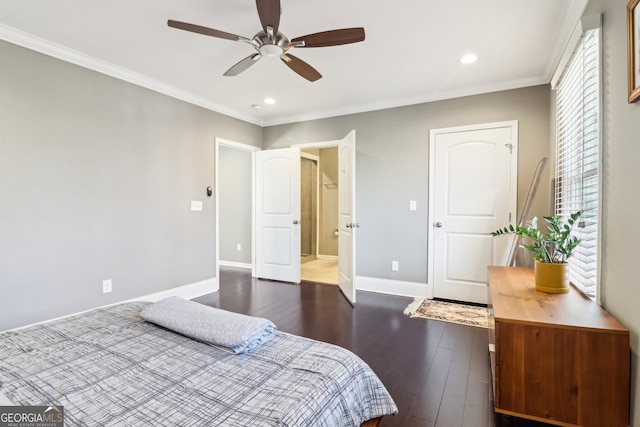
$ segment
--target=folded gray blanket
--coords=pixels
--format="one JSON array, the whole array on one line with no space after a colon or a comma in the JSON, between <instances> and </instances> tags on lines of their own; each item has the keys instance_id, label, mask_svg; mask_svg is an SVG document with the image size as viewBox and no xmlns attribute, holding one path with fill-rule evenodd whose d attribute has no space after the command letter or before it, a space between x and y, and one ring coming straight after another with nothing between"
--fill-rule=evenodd
<instances>
[{"instance_id":1,"label":"folded gray blanket","mask_svg":"<svg viewBox=\"0 0 640 427\"><path fill-rule=\"evenodd\" d=\"M237 354L245 353L260 346L274 337L277 327L270 321L263 318L249 316L208 306L178 297L170 297L154 303L144 309L140 314L143 319L186 336L211 344L227 347Z\"/></svg>"}]
</instances>

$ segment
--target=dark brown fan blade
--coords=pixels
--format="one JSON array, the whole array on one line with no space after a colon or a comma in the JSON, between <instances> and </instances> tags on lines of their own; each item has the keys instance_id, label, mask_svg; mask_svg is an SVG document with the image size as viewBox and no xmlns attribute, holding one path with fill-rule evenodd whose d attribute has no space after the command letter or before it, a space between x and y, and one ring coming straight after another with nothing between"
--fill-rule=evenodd
<instances>
[{"instance_id":1,"label":"dark brown fan blade","mask_svg":"<svg viewBox=\"0 0 640 427\"><path fill-rule=\"evenodd\" d=\"M304 42L304 46L295 46L298 47L324 47L355 43L365 40L365 33L364 28L359 27L357 28L348 28L315 33L292 39L290 43Z\"/></svg>"},{"instance_id":2,"label":"dark brown fan blade","mask_svg":"<svg viewBox=\"0 0 640 427\"><path fill-rule=\"evenodd\" d=\"M227 76L235 76L239 74L247 69L254 64L261 58L260 54L256 53L249 56L240 61L229 69L222 75Z\"/></svg>"},{"instance_id":3,"label":"dark brown fan blade","mask_svg":"<svg viewBox=\"0 0 640 427\"><path fill-rule=\"evenodd\" d=\"M268 33L267 27L272 27L274 36L278 33L279 24L281 12L281 7L280 0L256 0L256 4L260 20L261 23L265 32Z\"/></svg>"},{"instance_id":4,"label":"dark brown fan blade","mask_svg":"<svg viewBox=\"0 0 640 427\"><path fill-rule=\"evenodd\" d=\"M313 82L321 78L322 76L320 73L307 63L300 59L290 54L286 54L281 57L281 59L288 67L301 76L309 81Z\"/></svg>"},{"instance_id":5,"label":"dark brown fan blade","mask_svg":"<svg viewBox=\"0 0 640 427\"><path fill-rule=\"evenodd\" d=\"M244 37L221 31L209 28L187 23L172 20L168 20L168 26L179 29L210 36L225 39L236 41L240 40L245 39Z\"/></svg>"}]
</instances>

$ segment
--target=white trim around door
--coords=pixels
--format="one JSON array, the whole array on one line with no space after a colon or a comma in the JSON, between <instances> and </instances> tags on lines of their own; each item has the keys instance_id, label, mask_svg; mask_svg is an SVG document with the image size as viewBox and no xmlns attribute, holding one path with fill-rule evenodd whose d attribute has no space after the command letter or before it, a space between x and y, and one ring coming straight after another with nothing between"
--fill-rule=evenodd
<instances>
[{"instance_id":1,"label":"white trim around door","mask_svg":"<svg viewBox=\"0 0 640 427\"><path fill-rule=\"evenodd\" d=\"M219 197L220 191L219 161L220 157L220 153L219 149L221 146L237 150L245 151L253 153L262 150L258 147L244 144L217 137L215 139L214 167L215 173L214 195L215 205L215 226L216 240L215 244L216 256L216 264L215 269L216 273L216 277L219 281L221 264L220 257L220 213L219 209L220 201ZM251 262L250 266L253 277L255 270L255 221L254 208L253 204L255 200L255 156L252 155L251 178L251 201L252 205L251 210L251 239L252 245Z\"/></svg>"}]
</instances>

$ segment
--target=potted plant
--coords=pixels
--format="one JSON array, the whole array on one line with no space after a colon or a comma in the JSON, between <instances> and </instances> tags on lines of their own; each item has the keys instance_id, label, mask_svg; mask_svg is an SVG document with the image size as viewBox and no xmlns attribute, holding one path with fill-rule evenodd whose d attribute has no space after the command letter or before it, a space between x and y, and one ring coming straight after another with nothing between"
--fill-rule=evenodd
<instances>
[{"instance_id":1,"label":"potted plant","mask_svg":"<svg viewBox=\"0 0 640 427\"><path fill-rule=\"evenodd\" d=\"M525 240L521 246L534 254L534 265L536 288L541 291L552 293L565 293L569 291L568 267L567 260L574 254L574 250L581 240L571 235L572 229L583 212L577 211L569 216L565 222L561 215L543 217L547 224L547 231L546 235L538 231L538 223L535 217L523 226L515 226L511 225L495 231L491 235L496 236L508 234L513 234Z\"/></svg>"}]
</instances>

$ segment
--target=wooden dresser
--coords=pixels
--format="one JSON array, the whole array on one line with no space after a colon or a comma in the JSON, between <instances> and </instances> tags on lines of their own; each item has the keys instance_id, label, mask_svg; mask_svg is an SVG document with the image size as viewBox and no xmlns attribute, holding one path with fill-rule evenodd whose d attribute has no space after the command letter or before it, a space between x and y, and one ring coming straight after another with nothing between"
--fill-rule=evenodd
<instances>
[{"instance_id":1,"label":"wooden dresser","mask_svg":"<svg viewBox=\"0 0 640 427\"><path fill-rule=\"evenodd\" d=\"M629 331L602 308L573 288L566 294L547 294L535 290L532 269L516 267L488 267L489 332L495 411L501 413L562 426L609 427L628 427L630 366Z\"/></svg>"}]
</instances>

